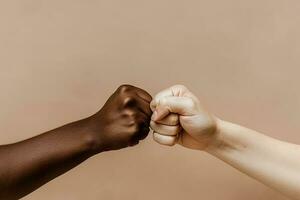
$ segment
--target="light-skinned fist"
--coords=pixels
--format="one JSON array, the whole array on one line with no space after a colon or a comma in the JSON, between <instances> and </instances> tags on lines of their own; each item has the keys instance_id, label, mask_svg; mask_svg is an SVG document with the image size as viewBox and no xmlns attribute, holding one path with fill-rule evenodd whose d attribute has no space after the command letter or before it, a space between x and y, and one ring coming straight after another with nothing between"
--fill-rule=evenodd
<instances>
[{"instance_id":1,"label":"light-skinned fist","mask_svg":"<svg viewBox=\"0 0 300 200\"><path fill-rule=\"evenodd\" d=\"M150 124L153 131L153 137L155 141L163 145L171 146L177 143L185 147L193 149L205 150L213 141L216 137L217 133L217 119L213 116L203 109L198 98L183 85L175 85L158 93L153 99L150 105L153 112Z\"/></svg>"}]
</instances>

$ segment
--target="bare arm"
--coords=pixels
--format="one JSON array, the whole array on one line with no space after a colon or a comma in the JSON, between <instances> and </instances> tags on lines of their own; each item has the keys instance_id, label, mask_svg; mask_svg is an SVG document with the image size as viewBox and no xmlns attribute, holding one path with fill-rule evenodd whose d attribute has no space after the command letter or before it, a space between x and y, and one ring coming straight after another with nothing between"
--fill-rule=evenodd
<instances>
[{"instance_id":1,"label":"bare arm","mask_svg":"<svg viewBox=\"0 0 300 200\"><path fill-rule=\"evenodd\" d=\"M125 85L120 87L108 100L100 111L94 115L85 119L75 122L69 124L24 141L13 144L0 146L0 199L12 200L20 198L33 191L49 181L71 169L85 160L94 155L104 151L115 150L138 144L138 142L146 137L149 131L149 125L151 113L149 106L151 100L151 96L143 90L132 86Z\"/></svg>"},{"instance_id":2,"label":"bare arm","mask_svg":"<svg viewBox=\"0 0 300 200\"><path fill-rule=\"evenodd\" d=\"M69 170L88 158L93 155L92 148L93 147L92 142L88 137L89 131L84 129L88 124L88 118L56 129L30 139L20 142L14 144L4 145L0 147L0 199L18 199L34 190L63 173Z\"/></svg>"},{"instance_id":3,"label":"bare arm","mask_svg":"<svg viewBox=\"0 0 300 200\"><path fill-rule=\"evenodd\" d=\"M300 199L300 146L298 145L280 141L244 127L220 120L218 123L218 142L206 149L207 152L213 155L248 175L273 188L287 195L296 199Z\"/></svg>"},{"instance_id":4,"label":"bare arm","mask_svg":"<svg viewBox=\"0 0 300 200\"><path fill-rule=\"evenodd\" d=\"M151 106L154 112L151 123L151 127L154 131L154 140L161 144L171 146L177 143L188 148L205 151L229 164L235 168L280 192L292 198L300 199L300 146L280 141L257 132L241 126L218 119L203 108L198 98L191 93L186 87L180 85L176 85L157 94L153 101L151 102ZM174 123L175 115L177 115L177 122Z\"/></svg>"}]
</instances>

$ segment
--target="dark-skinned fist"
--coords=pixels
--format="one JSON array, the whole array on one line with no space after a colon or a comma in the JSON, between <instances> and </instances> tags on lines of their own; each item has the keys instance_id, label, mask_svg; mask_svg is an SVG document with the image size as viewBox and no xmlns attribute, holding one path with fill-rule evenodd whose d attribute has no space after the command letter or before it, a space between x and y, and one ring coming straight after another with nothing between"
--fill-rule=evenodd
<instances>
[{"instance_id":1,"label":"dark-skinned fist","mask_svg":"<svg viewBox=\"0 0 300 200\"><path fill-rule=\"evenodd\" d=\"M99 112L89 118L88 123L88 130L91 134L92 139L95 151L102 151L115 150L138 144L140 140L146 138L149 132L149 126L152 113L150 105L152 98L147 92L139 88L129 85L122 85L113 93Z\"/></svg>"}]
</instances>

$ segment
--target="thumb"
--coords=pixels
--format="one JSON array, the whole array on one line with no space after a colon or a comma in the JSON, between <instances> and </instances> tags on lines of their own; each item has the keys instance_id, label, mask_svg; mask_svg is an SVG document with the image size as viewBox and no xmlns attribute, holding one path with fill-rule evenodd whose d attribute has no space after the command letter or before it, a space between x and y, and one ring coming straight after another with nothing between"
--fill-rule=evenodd
<instances>
[{"instance_id":1,"label":"thumb","mask_svg":"<svg viewBox=\"0 0 300 200\"><path fill-rule=\"evenodd\" d=\"M186 116L193 115L195 111L194 111L195 106L194 102L191 98L187 97L167 96L168 97L163 97L160 99L159 99L155 110L152 116L152 120L154 121L158 121L163 119L163 118L167 116L171 113L175 113L177 114Z\"/></svg>"}]
</instances>

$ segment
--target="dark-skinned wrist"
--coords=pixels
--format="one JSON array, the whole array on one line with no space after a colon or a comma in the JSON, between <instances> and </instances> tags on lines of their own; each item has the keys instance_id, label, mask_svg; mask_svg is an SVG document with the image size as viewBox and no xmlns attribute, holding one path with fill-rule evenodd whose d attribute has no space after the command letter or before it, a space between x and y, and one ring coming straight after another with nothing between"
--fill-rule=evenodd
<instances>
[{"instance_id":1,"label":"dark-skinned wrist","mask_svg":"<svg viewBox=\"0 0 300 200\"><path fill-rule=\"evenodd\" d=\"M68 141L74 144L77 148L73 150L81 154L88 158L102 151L101 145L98 140L96 136L95 132L92 127L93 123L93 119L92 117L88 117L78 121L73 122L62 127L61 127L57 129L64 130L65 130L65 136L69 137ZM71 136L66 136L69 135Z\"/></svg>"}]
</instances>

